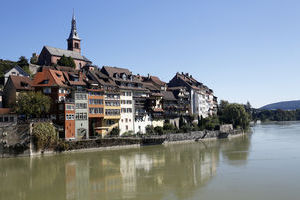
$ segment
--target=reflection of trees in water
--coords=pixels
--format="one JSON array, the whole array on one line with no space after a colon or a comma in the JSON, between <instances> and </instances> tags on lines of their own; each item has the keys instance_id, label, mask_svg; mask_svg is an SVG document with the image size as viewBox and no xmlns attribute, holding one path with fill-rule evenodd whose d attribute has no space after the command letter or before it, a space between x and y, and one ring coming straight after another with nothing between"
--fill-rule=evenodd
<instances>
[{"instance_id":1,"label":"reflection of trees in water","mask_svg":"<svg viewBox=\"0 0 300 200\"><path fill-rule=\"evenodd\" d=\"M251 139L250 141L251 135L244 135L235 138L223 140L224 141L220 141L221 145L222 157L223 155L224 160L228 162L228 164L239 166L237 165L244 165L248 162L247 161L249 154L251 143Z\"/></svg>"}]
</instances>

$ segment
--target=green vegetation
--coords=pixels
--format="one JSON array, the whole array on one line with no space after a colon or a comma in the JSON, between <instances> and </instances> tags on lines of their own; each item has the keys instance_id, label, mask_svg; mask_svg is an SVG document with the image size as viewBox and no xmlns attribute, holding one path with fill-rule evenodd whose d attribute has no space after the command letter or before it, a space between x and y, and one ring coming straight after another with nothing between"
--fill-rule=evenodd
<instances>
[{"instance_id":1,"label":"green vegetation","mask_svg":"<svg viewBox=\"0 0 300 200\"><path fill-rule=\"evenodd\" d=\"M279 110L253 110L252 116L253 120L270 121L293 121L300 120L300 110L295 110L287 111L281 110L277 109Z\"/></svg>"},{"instance_id":2,"label":"green vegetation","mask_svg":"<svg viewBox=\"0 0 300 200\"><path fill-rule=\"evenodd\" d=\"M45 122L41 123L34 124L34 126L32 132L33 142L37 150L42 150L42 151L53 147L57 143L58 137L58 135L56 131L54 126L51 123Z\"/></svg>"},{"instance_id":3,"label":"green vegetation","mask_svg":"<svg viewBox=\"0 0 300 200\"><path fill-rule=\"evenodd\" d=\"M1 60L0 58L0 77L4 77L5 72L6 72L12 68L17 65L21 67L24 71L30 75L31 75L31 73L29 69L29 65L28 60L25 56L21 56L17 62L8 60Z\"/></svg>"},{"instance_id":4,"label":"green vegetation","mask_svg":"<svg viewBox=\"0 0 300 200\"><path fill-rule=\"evenodd\" d=\"M239 128L246 129L250 126L249 125L251 117L250 113L246 112L245 105L233 103L231 104L225 101L221 101L218 114L219 116L220 122L223 124L233 124L234 129L235 128Z\"/></svg>"},{"instance_id":5,"label":"green vegetation","mask_svg":"<svg viewBox=\"0 0 300 200\"><path fill-rule=\"evenodd\" d=\"M69 67L76 68L76 66L73 58L71 57L66 57L64 54L57 62L57 64L61 66L65 66Z\"/></svg>"},{"instance_id":6,"label":"green vegetation","mask_svg":"<svg viewBox=\"0 0 300 200\"><path fill-rule=\"evenodd\" d=\"M27 119L29 117L41 117L41 115L46 114L49 112L51 102L50 97L46 96L40 92L23 92L18 95L17 99L17 103L13 106L14 110L19 114L26 115Z\"/></svg>"},{"instance_id":7,"label":"green vegetation","mask_svg":"<svg viewBox=\"0 0 300 200\"><path fill-rule=\"evenodd\" d=\"M118 127L114 127L116 128L113 128L109 134L108 133L107 137L118 137L120 133L120 129Z\"/></svg>"}]
</instances>

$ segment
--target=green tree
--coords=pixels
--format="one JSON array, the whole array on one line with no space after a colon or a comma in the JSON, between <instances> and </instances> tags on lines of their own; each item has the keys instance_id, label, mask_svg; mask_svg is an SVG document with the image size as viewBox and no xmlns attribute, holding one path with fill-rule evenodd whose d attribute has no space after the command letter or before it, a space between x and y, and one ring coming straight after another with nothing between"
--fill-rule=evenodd
<instances>
[{"instance_id":1,"label":"green tree","mask_svg":"<svg viewBox=\"0 0 300 200\"><path fill-rule=\"evenodd\" d=\"M25 66L29 66L28 60L25 56L21 56L17 62L18 66L19 66L24 69Z\"/></svg>"},{"instance_id":2,"label":"green tree","mask_svg":"<svg viewBox=\"0 0 300 200\"><path fill-rule=\"evenodd\" d=\"M74 59L71 57L66 57L64 54L57 62L58 65L62 66L66 66L74 68L76 68L76 65Z\"/></svg>"},{"instance_id":3,"label":"green tree","mask_svg":"<svg viewBox=\"0 0 300 200\"><path fill-rule=\"evenodd\" d=\"M33 64L37 64L38 62L38 58L36 54L35 55L34 53L30 59L30 63Z\"/></svg>"},{"instance_id":4,"label":"green tree","mask_svg":"<svg viewBox=\"0 0 300 200\"><path fill-rule=\"evenodd\" d=\"M247 129L249 125L250 121L250 117L248 113L246 111L243 105L234 103L232 104L227 104L223 110L222 112L222 116L220 118L222 122L227 123L233 124L233 125L235 128L240 127L244 129Z\"/></svg>"},{"instance_id":5,"label":"green tree","mask_svg":"<svg viewBox=\"0 0 300 200\"><path fill-rule=\"evenodd\" d=\"M49 111L51 102L50 97L46 96L40 92L23 92L18 95L16 103L14 106L15 111L19 114L25 114L27 117L32 116L39 117L43 114L47 114Z\"/></svg>"}]
</instances>

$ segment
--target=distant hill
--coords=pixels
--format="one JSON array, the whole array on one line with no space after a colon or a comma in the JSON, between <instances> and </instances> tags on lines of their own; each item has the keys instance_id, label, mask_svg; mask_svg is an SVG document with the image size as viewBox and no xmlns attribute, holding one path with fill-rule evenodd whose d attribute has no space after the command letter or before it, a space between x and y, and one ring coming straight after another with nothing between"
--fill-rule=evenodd
<instances>
[{"instance_id":1,"label":"distant hill","mask_svg":"<svg viewBox=\"0 0 300 200\"><path fill-rule=\"evenodd\" d=\"M292 101L285 101L269 104L262 107L259 109L266 110L275 110L279 109L284 110L293 110L300 109L300 100L296 100Z\"/></svg>"}]
</instances>

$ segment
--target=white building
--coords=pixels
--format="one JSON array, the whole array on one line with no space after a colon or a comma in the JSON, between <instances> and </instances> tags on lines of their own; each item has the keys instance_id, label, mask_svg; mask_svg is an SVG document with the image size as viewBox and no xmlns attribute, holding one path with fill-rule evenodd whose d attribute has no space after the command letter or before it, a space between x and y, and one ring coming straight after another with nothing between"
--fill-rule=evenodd
<instances>
[{"instance_id":1,"label":"white building","mask_svg":"<svg viewBox=\"0 0 300 200\"><path fill-rule=\"evenodd\" d=\"M130 90L121 90L120 100L121 104L121 117L119 123L120 133L121 135L125 133L126 132L130 132L134 133L134 126L133 107L133 92Z\"/></svg>"},{"instance_id":2,"label":"white building","mask_svg":"<svg viewBox=\"0 0 300 200\"><path fill-rule=\"evenodd\" d=\"M31 76L22 69L22 68L17 65L15 66L6 72L5 71L4 78L5 78L4 81L4 85L5 85L10 75L16 76L20 76L29 77Z\"/></svg>"}]
</instances>

